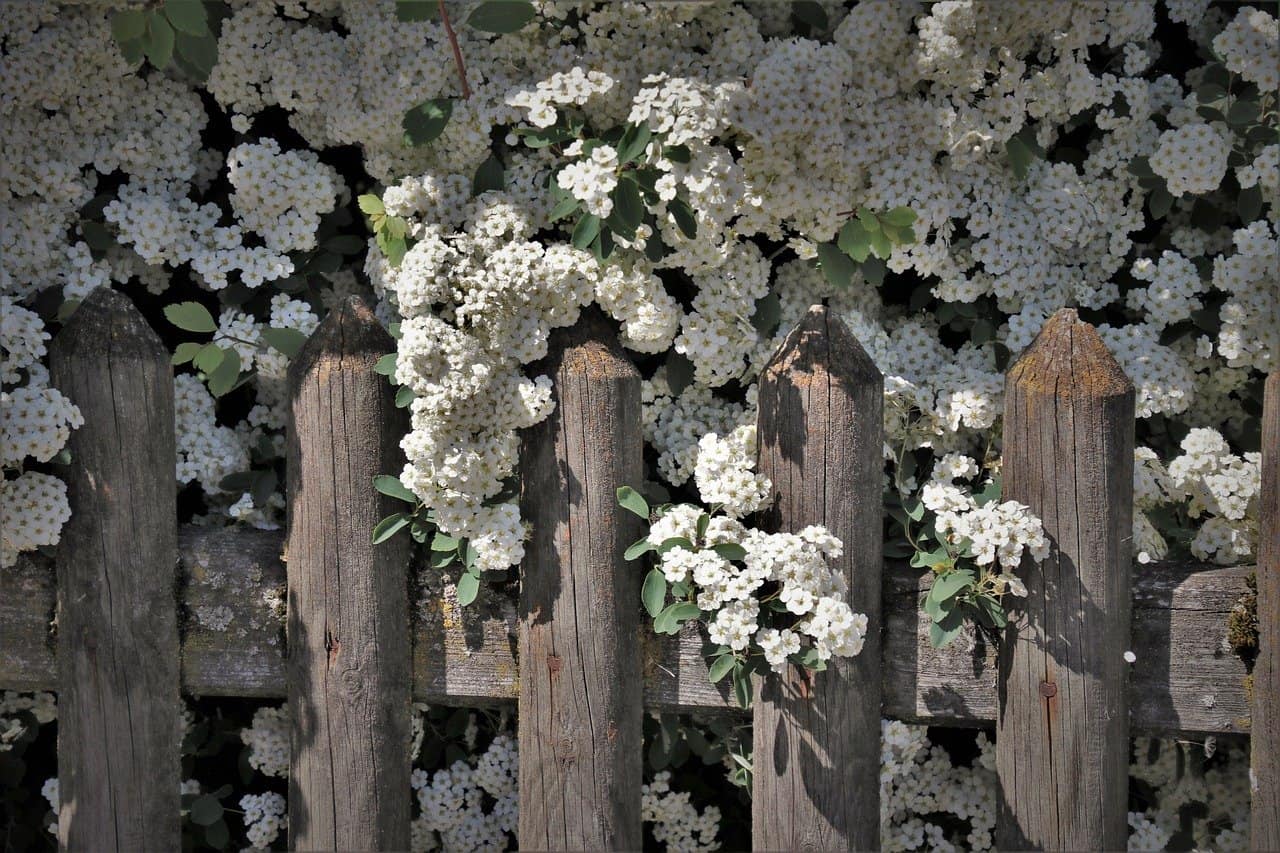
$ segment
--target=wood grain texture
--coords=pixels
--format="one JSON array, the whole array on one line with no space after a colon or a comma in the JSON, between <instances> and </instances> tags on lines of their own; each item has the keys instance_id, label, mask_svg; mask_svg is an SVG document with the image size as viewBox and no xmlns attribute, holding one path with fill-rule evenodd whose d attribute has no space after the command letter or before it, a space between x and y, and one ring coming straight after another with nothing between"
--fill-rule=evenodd
<instances>
[{"instance_id":1,"label":"wood grain texture","mask_svg":"<svg viewBox=\"0 0 1280 853\"><path fill-rule=\"evenodd\" d=\"M51 383L79 407L85 421L67 443L74 463L63 472L72 513L58 545L58 774L60 789L58 845L67 850L177 849L179 845L179 695L177 619L174 587L177 562L174 388L168 350L125 295L101 287L88 296L50 346Z\"/></svg>"},{"instance_id":2,"label":"wood grain texture","mask_svg":"<svg viewBox=\"0 0 1280 853\"><path fill-rule=\"evenodd\" d=\"M1271 374L1266 381L1262 425L1262 492L1260 512L1260 532L1257 573L1257 609L1259 632L1259 653L1253 670L1253 733L1251 745L1251 849L1258 851L1280 850L1280 375L1279 371Z\"/></svg>"},{"instance_id":3,"label":"wood grain texture","mask_svg":"<svg viewBox=\"0 0 1280 853\"><path fill-rule=\"evenodd\" d=\"M1029 592L1025 599L1008 598L1011 620L1000 645L996 747L1001 792L996 841L1001 849L1112 850L1126 847L1129 731L1125 686L1129 670L1122 653L1130 649L1130 584L1134 430L1134 388L1092 327L1080 321L1072 308L1054 314L1008 373L1004 419L1003 498L1027 504L1041 518L1052 549L1041 565L1026 558L1019 572Z\"/></svg>"},{"instance_id":4,"label":"wood grain texture","mask_svg":"<svg viewBox=\"0 0 1280 853\"><path fill-rule=\"evenodd\" d=\"M618 346L612 327L591 310L571 329L554 332L547 358L529 371L554 379L555 413L522 435L521 512L531 529L521 570L519 657L521 661L518 715L520 811L518 836L521 850L635 850L641 848L640 791L642 782L641 665L638 639L640 574L635 564L623 559L623 550L641 535L640 521L617 505L616 489L640 484L643 474L639 375Z\"/></svg>"},{"instance_id":5,"label":"wood grain texture","mask_svg":"<svg viewBox=\"0 0 1280 853\"><path fill-rule=\"evenodd\" d=\"M1133 649L1139 662L1130 668L1128 696L1132 730L1147 733L1243 734L1249 731L1249 706L1243 686L1247 668L1226 643L1227 618L1255 568L1169 562L1133 568ZM190 695L278 698L285 696L283 611L275 606L284 594L283 535L278 531L180 526L181 688ZM960 640L943 650L932 649L917 601L933 580L930 572L891 562L883 571L883 716L932 725L991 726L996 714L996 661L993 651ZM413 618L413 696L419 701L451 705L502 705L515 703L518 692L516 602L497 596L483 596L462 609L444 591L419 602ZM0 690L55 690L55 653L51 623L55 605L55 582L49 561L27 554L0 578ZM698 625L690 625L677 637L663 637L641 630L645 707L656 710L738 713L724 685L709 684Z\"/></svg>"},{"instance_id":6,"label":"wood grain texture","mask_svg":"<svg viewBox=\"0 0 1280 853\"><path fill-rule=\"evenodd\" d=\"M289 528L286 551L288 598L288 699L293 721L288 805L290 845L295 849L398 850L409 847L411 675L407 571L409 538L404 534L375 547L370 536L378 520L406 506L374 492L372 481L380 473L399 473L404 463L397 441L408 429L404 410L395 408L391 386L372 369L379 356L394 350L394 342L363 302L351 297L326 318L290 366L291 418L288 439Z\"/></svg>"},{"instance_id":7,"label":"wood grain texture","mask_svg":"<svg viewBox=\"0 0 1280 853\"><path fill-rule=\"evenodd\" d=\"M864 649L852 659L835 659L809 683L798 667L789 666L784 677L759 680L754 712L753 847L759 850L866 850L879 848L880 807L881 629L883 418L883 377L837 315L823 306L814 306L787 337L761 375L758 432L758 471L772 480L774 501L760 519L767 530L796 532L813 523L825 526L845 544L836 566L848 582L852 609L869 617Z\"/></svg>"}]
</instances>

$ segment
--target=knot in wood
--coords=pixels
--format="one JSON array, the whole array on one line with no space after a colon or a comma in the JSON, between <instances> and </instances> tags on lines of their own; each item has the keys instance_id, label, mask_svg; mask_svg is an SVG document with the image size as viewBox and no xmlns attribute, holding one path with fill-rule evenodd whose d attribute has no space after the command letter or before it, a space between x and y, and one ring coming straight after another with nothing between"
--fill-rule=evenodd
<instances>
[{"instance_id":1,"label":"knot in wood","mask_svg":"<svg viewBox=\"0 0 1280 853\"><path fill-rule=\"evenodd\" d=\"M1047 681L1042 681L1039 686L1039 692L1042 697L1049 698L1056 696L1058 689L1055 683Z\"/></svg>"}]
</instances>

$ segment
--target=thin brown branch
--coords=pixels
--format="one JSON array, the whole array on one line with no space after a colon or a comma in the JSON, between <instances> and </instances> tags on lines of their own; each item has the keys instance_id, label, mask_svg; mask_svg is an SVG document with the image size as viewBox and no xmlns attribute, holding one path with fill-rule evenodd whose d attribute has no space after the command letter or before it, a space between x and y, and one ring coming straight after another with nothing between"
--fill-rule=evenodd
<instances>
[{"instance_id":1,"label":"thin brown branch","mask_svg":"<svg viewBox=\"0 0 1280 853\"><path fill-rule=\"evenodd\" d=\"M464 99L469 99L471 95L471 90L468 83L464 61L457 38L448 14L445 0L438 0L439 12L448 38L451 46L460 81L462 94Z\"/></svg>"}]
</instances>

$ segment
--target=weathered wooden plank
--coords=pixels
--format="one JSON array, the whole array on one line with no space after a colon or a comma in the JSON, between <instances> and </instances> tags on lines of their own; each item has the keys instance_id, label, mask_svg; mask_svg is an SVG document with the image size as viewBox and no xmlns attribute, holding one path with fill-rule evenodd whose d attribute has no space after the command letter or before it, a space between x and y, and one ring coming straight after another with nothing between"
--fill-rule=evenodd
<instances>
[{"instance_id":1,"label":"weathered wooden plank","mask_svg":"<svg viewBox=\"0 0 1280 853\"><path fill-rule=\"evenodd\" d=\"M176 450L173 380L168 351L126 295L101 287L87 297L50 346L50 380L79 407L86 423L72 434L68 447L75 463L64 472L72 516L63 529L58 550L58 774L60 789L58 846L70 850L178 849L179 845L179 646L174 585L177 558L174 463Z\"/></svg>"},{"instance_id":2,"label":"weathered wooden plank","mask_svg":"<svg viewBox=\"0 0 1280 853\"><path fill-rule=\"evenodd\" d=\"M394 350L394 341L362 301L351 297L329 314L299 353L290 369L291 416L288 434L289 529L286 546L288 614L286 683L292 722L288 808L290 844L294 849L401 850L409 846L411 657L407 592L408 538L405 534L375 546L370 536L378 520L405 507L373 491L373 478L381 473L399 473L404 463L398 440L407 430L406 412L395 407L391 387L373 368L380 356Z\"/></svg>"},{"instance_id":3,"label":"weathered wooden plank","mask_svg":"<svg viewBox=\"0 0 1280 853\"><path fill-rule=\"evenodd\" d=\"M1227 616L1247 589L1246 579L1254 567L1218 567L1192 563L1159 563L1133 567L1133 649L1138 659L1129 674L1130 719L1135 732L1248 733L1249 709L1243 685L1247 669L1226 645ZM179 530L183 689L190 694L278 698L284 696L283 615L278 606L284 596L283 537L279 531L184 526ZM932 650L917 601L931 583L931 573L889 563L883 577L883 715L933 725L990 726L996 717L995 658L990 649L969 649L962 638L944 650ZM427 573L414 613L413 697L424 702L458 705L513 704L518 691L515 601L489 594L466 608L459 607L449 587ZM51 620L55 595L51 568L41 558L23 557L17 566L0 574L0 626L15 625L0 634L0 689L28 690L55 689ZM663 710L736 713L726 687L708 684L699 631L692 625L679 637L661 637L641 629L646 707Z\"/></svg>"},{"instance_id":4,"label":"weathered wooden plank","mask_svg":"<svg viewBox=\"0 0 1280 853\"><path fill-rule=\"evenodd\" d=\"M833 658L825 671L809 676L791 665L784 675L761 680L754 708L753 847L762 850L878 850L880 820L881 626L883 423L883 376L835 313L824 306L813 306L790 333L761 375L758 429L759 471L773 482L773 503L761 514L766 530L796 532L812 524L823 525L844 543L843 554L834 567L846 577L852 609L869 617L863 651L852 659Z\"/></svg>"},{"instance_id":5,"label":"weathered wooden plank","mask_svg":"<svg viewBox=\"0 0 1280 853\"><path fill-rule=\"evenodd\" d=\"M1253 737L1251 745L1251 848L1256 851L1280 850L1280 371L1275 371L1266 380L1262 426L1262 491L1260 511L1260 541L1257 572L1257 609L1259 632L1259 652L1253 672Z\"/></svg>"},{"instance_id":6,"label":"weathered wooden plank","mask_svg":"<svg viewBox=\"0 0 1280 853\"><path fill-rule=\"evenodd\" d=\"M520 685L518 712L519 768L519 839L522 850L632 850L641 848L642 722L638 606L640 579L636 565L623 559L623 551L642 534L639 521L617 505L617 488L641 483L643 471L639 375L620 348L611 326L591 310L574 327L553 333L548 356L530 372L552 376L556 407L551 417L523 433L521 452L521 512L531 529L521 570L519 639Z\"/></svg>"},{"instance_id":7,"label":"weathered wooden plank","mask_svg":"<svg viewBox=\"0 0 1280 853\"><path fill-rule=\"evenodd\" d=\"M1129 732L1124 651L1130 648L1130 580L1133 494L1134 388L1091 325L1081 322L1073 308L1055 313L1007 374L1004 420L1003 491L1005 498L1026 504L1041 518L1052 549L1042 564L1025 558L1018 573L1029 592L1024 600L1008 596L1010 620L1000 647L996 747L1001 794L996 838L1000 849L1111 850L1126 846Z\"/></svg>"}]
</instances>

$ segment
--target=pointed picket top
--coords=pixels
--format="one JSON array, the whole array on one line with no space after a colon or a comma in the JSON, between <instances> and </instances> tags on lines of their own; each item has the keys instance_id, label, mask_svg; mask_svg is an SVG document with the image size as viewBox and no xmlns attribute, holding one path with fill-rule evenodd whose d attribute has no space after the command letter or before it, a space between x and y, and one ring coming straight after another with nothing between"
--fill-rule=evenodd
<instances>
[{"instance_id":1,"label":"pointed picket top","mask_svg":"<svg viewBox=\"0 0 1280 853\"><path fill-rule=\"evenodd\" d=\"M547 355L530 367L530 374L553 375L560 371L569 371L600 379L614 379L639 378L639 373L619 342L616 330L597 307L589 307L582 310L578 321L571 326L554 330L549 338Z\"/></svg>"},{"instance_id":2,"label":"pointed picket top","mask_svg":"<svg viewBox=\"0 0 1280 853\"><path fill-rule=\"evenodd\" d=\"M786 338L764 368L764 377L772 379L786 373L795 381L806 375L814 374L820 370L852 385L883 381L883 374L835 311L824 305L812 305Z\"/></svg>"},{"instance_id":3,"label":"pointed picket top","mask_svg":"<svg viewBox=\"0 0 1280 853\"><path fill-rule=\"evenodd\" d=\"M106 286L101 286L92 291L81 303L54 339L51 349L64 355L85 355L110 353L112 357L163 358L167 363L169 356L167 348L127 295Z\"/></svg>"},{"instance_id":4,"label":"pointed picket top","mask_svg":"<svg viewBox=\"0 0 1280 853\"><path fill-rule=\"evenodd\" d=\"M355 296L348 296L324 319L294 358L289 369L290 383L294 384L322 362L346 369L371 368L378 358L397 349L395 341L363 300Z\"/></svg>"},{"instance_id":5,"label":"pointed picket top","mask_svg":"<svg viewBox=\"0 0 1280 853\"><path fill-rule=\"evenodd\" d=\"M1063 308L1054 313L1008 371L1007 382L1034 392L1060 394L1085 394L1098 397L1116 396L1134 392L1134 386L1098 333L1094 326L1079 319L1076 308Z\"/></svg>"}]
</instances>

